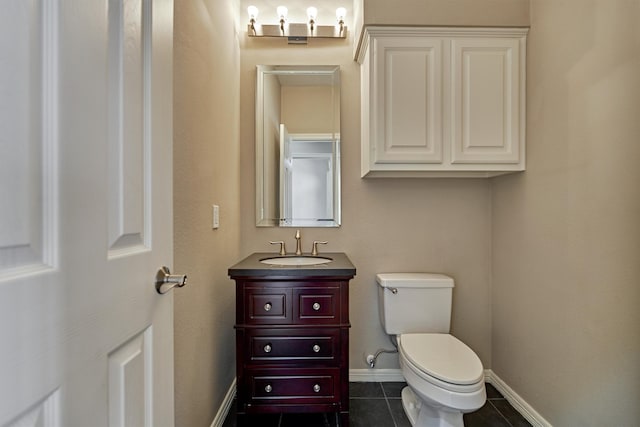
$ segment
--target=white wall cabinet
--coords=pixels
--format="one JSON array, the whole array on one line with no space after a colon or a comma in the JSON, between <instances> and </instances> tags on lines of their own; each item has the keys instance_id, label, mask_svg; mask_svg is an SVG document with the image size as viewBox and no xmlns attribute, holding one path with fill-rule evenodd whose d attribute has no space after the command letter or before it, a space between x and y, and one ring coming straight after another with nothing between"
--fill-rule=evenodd
<instances>
[{"instance_id":1,"label":"white wall cabinet","mask_svg":"<svg viewBox=\"0 0 640 427\"><path fill-rule=\"evenodd\" d=\"M527 28L365 27L356 60L361 64L361 98L362 119L361 176L366 177L488 177L525 169L525 65Z\"/></svg>"}]
</instances>

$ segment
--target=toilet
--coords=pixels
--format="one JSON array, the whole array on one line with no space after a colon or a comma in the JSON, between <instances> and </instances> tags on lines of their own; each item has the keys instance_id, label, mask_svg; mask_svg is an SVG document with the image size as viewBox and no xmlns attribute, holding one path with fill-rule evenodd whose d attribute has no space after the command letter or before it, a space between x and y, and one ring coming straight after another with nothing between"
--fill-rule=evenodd
<instances>
[{"instance_id":1,"label":"toilet","mask_svg":"<svg viewBox=\"0 0 640 427\"><path fill-rule=\"evenodd\" d=\"M396 336L402 374L408 385L402 391L403 407L413 427L463 427L463 413L475 411L483 406L486 400L483 366L479 358L469 347L449 333L454 282L452 278L442 274L424 273L377 273L379 311L381 323L387 334Z\"/></svg>"}]
</instances>

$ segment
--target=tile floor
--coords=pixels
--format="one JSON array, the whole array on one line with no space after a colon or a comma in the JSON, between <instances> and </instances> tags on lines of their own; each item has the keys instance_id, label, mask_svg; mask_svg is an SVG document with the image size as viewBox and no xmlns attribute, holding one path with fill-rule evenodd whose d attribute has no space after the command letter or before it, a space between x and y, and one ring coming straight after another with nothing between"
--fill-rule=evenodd
<instances>
[{"instance_id":1,"label":"tile floor","mask_svg":"<svg viewBox=\"0 0 640 427\"><path fill-rule=\"evenodd\" d=\"M383 383L350 383L350 427L412 427L403 410L400 395L401 390L407 384L399 382L387 382ZM475 412L464 415L465 427L531 427L531 424L526 421L492 385L487 384L487 401L482 408ZM259 427L334 427L336 423L334 414L267 414L263 415L255 415L248 419L248 425ZM222 427L236 427L235 406L233 406Z\"/></svg>"}]
</instances>

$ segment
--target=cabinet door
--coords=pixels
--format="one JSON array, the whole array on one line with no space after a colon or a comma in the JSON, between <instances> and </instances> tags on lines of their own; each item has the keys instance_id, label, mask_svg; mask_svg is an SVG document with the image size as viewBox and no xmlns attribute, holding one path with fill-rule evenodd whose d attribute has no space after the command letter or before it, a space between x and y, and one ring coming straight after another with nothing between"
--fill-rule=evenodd
<instances>
[{"instance_id":1,"label":"cabinet door","mask_svg":"<svg viewBox=\"0 0 640 427\"><path fill-rule=\"evenodd\" d=\"M247 286L244 291L243 306L246 318L239 320L248 324L289 324L292 320L292 312L291 289L274 286L273 288L260 286L254 287Z\"/></svg>"},{"instance_id":2,"label":"cabinet door","mask_svg":"<svg viewBox=\"0 0 640 427\"><path fill-rule=\"evenodd\" d=\"M397 163L442 163L442 40L437 38L415 37L387 37L373 38L374 68L371 78L372 89L371 118L370 123L372 156L374 164Z\"/></svg>"},{"instance_id":3,"label":"cabinet door","mask_svg":"<svg viewBox=\"0 0 640 427\"><path fill-rule=\"evenodd\" d=\"M524 87L524 69L520 69L520 38L454 38L451 43L452 78L451 97L451 163L456 164L464 163L487 164L518 164L524 155L521 143L525 142L521 134L521 114L524 110L522 104L524 98L519 89Z\"/></svg>"}]
</instances>

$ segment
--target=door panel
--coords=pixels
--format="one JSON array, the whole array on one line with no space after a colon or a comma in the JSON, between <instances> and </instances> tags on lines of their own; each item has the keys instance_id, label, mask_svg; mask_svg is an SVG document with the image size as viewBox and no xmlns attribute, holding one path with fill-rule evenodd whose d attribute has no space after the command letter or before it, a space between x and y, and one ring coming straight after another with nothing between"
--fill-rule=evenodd
<instances>
[{"instance_id":1,"label":"door panel","mask_svg":"<svg viewBox=\"0 0 640 427\"><path fill-rule=\"evenodd\" d=\"M53 216L53 184L53 172L54 162L52 126L55 119L52 96L54 71L52 61L47 61L55 47L42 36L52 30L54 15L38 1L14 1L3 5L3 12L0 16L0 95L0 181L0 219L0 278L13 276L17 277L52 267L53 230L51 222L44 220ZM14 64L10 68L4 64Z\"/></svg>"},{"instance_id":2,"label":"door panel","mask_svg":"<svg viewBox=\"0 0 640 427\"><path fill-rule=\"evenodd\" d=\"M452 142L451 151L452 163L492 163L517 164L520 160L520 115L519 111L520 95L518 89L520 85L520 55L519 50L520 40L508 39L479 40L473 39L456 39L452 41L452 61L454 72L451 96L451 102L454 106L451 133Z\"/></svg>"},{"instance_id":3,"label":"door panel","mask_svg":"<svg viewBox=\"0 0 640 427\"><path fill-rule=\"evenodd\" d=\"M139 0L126 0L121 3L112 0L109 9L109 50L108 55L109 77L109 181L110 185L109 198L109 239L111 254L114 255L123 250L142 249L148 244L144 231L148 223L149 208L146 204L146 189L150 188L149 175L150 131L149 127L150 99L145 82L150 80L150 63L151 35L148 23L151 17L150 3Z\"/></svg>"}]
</instances>

